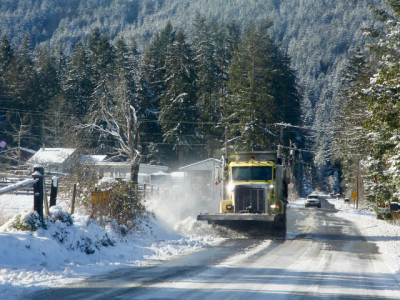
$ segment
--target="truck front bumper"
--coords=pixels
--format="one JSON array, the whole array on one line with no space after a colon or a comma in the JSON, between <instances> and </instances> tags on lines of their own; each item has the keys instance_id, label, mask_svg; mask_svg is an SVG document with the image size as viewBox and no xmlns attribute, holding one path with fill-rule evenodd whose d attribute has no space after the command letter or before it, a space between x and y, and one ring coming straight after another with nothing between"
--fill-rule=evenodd
<instances>
[{"instance_id":1,"label":"truck front bumper","mask_svg":"<svg viewBox=\"0 0 400 300\"><path fill-rule=\"evenodd\" d=\"M230 213L219 214L215 213L215 214L208 213L206 214L202 214L198 215L197 220L200 221L255 221L274 222L276 214L228 214Z\"/></svg>"}]
</instances>

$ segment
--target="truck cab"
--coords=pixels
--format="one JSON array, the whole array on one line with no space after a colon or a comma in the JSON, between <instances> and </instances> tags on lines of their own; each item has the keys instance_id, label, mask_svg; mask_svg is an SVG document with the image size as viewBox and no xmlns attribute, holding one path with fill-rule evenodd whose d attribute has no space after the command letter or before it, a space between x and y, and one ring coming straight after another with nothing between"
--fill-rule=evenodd
<instances>
[{"instance_id":1,"label":"truck cab","mask_svg":"<svg viewBox=\"0 0 400 300\"><path fill-rule=\"evenodd\" d=\"M284 208L285 204L281 194L282 186L277 179L282 176L282 166L277 163L276 152L269 153L263 152L245 152L241 153L234 153L228 156L226 188L226 194L219 207L219 213L256 213L260 214L277 213L284 213Z\"/></svg>"},{"instance_id":2,"label":"truck cab","mask_svg":"<svg viewBox=\"0 0 400 300\"><path fill-rule=\"evenodd\" d=\"M228 153L228 158L221 158L221 165L217 167L215 172L216 178L216 184L221 184L222 200L219 205L218 209L218 213L205 213L198 215L197 221L206 221L210 224L227 227L231 229L253 235L257 235L269 232L277 236L285 236L286 230L287 177L282 165L282 160L276 151L254 151L252 152L242 152Z\"/></svg>"}]
</instances>

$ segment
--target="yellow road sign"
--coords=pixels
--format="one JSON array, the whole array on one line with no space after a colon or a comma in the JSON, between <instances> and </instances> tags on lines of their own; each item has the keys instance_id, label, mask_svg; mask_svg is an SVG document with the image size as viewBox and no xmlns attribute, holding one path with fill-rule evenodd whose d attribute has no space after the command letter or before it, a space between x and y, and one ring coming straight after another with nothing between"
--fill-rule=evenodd
<instances>
[{"instance_id":1,"label":"yellow road sign","mask_svg":"<svg viewBox=\"0 0 400 300\"><path fill-rule=\"evenodd\" d=\"M92 204L107 204L109 203L109 199L110 195L109 196L109 191L93 191L95 192L91 192Z\"/></svg>"},{"instance_id":2,"label":"yellow road sign","mask_svg":"<svg viewBox=\"0 0 400 300\"><path fill-rule=\"evenodd\" d=\"M357 198L357 193L355 192L353 192L352 195L351 195L354 200Z\"/></svg>"}]
</instances>

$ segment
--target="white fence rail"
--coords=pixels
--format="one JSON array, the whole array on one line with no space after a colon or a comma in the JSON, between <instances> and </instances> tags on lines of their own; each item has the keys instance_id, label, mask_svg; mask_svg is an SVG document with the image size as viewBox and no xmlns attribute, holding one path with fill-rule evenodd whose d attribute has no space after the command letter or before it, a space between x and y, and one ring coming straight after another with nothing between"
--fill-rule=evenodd
<instances>
[{"instance_id":1,"label":"white fence rail","mask_svg":"<svg viewBox=\"0 0 400 300\"><path fill-rule=\"evenodd\" d=\"M28 186L32 186L36 181L33 179L28 179L11 185L9 185L0 189L0 195L8 193L22 189Z\"/></svg>"}]
</instances>

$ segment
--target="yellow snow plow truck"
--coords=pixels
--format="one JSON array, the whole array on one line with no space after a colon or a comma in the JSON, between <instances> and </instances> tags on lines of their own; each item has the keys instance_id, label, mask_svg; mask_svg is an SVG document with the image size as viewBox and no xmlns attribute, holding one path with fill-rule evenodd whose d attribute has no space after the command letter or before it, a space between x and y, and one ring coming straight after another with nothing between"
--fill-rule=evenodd
<instances>
[{"instance_id":1,"label":"yellow snow plow truck","mask_svg":"<svg viewBox=\"0 0 400 300\"><path fill-rule=\"evenodd\" d=\"M269 235L283 237L286 233L286 212L288 192L288 181L287 176L288 170L283 165L283 159L278 157L278 153L274 151L260 151L256 152L240 152L228 154L227 159L223 157L219 166L215 170L216 183L221 185L223 198L219 205L218 213L207 213L198 215L197 221L208 221L208 223L226 227L239 232L252 236Z\"/></svg>"}]
</instances>

